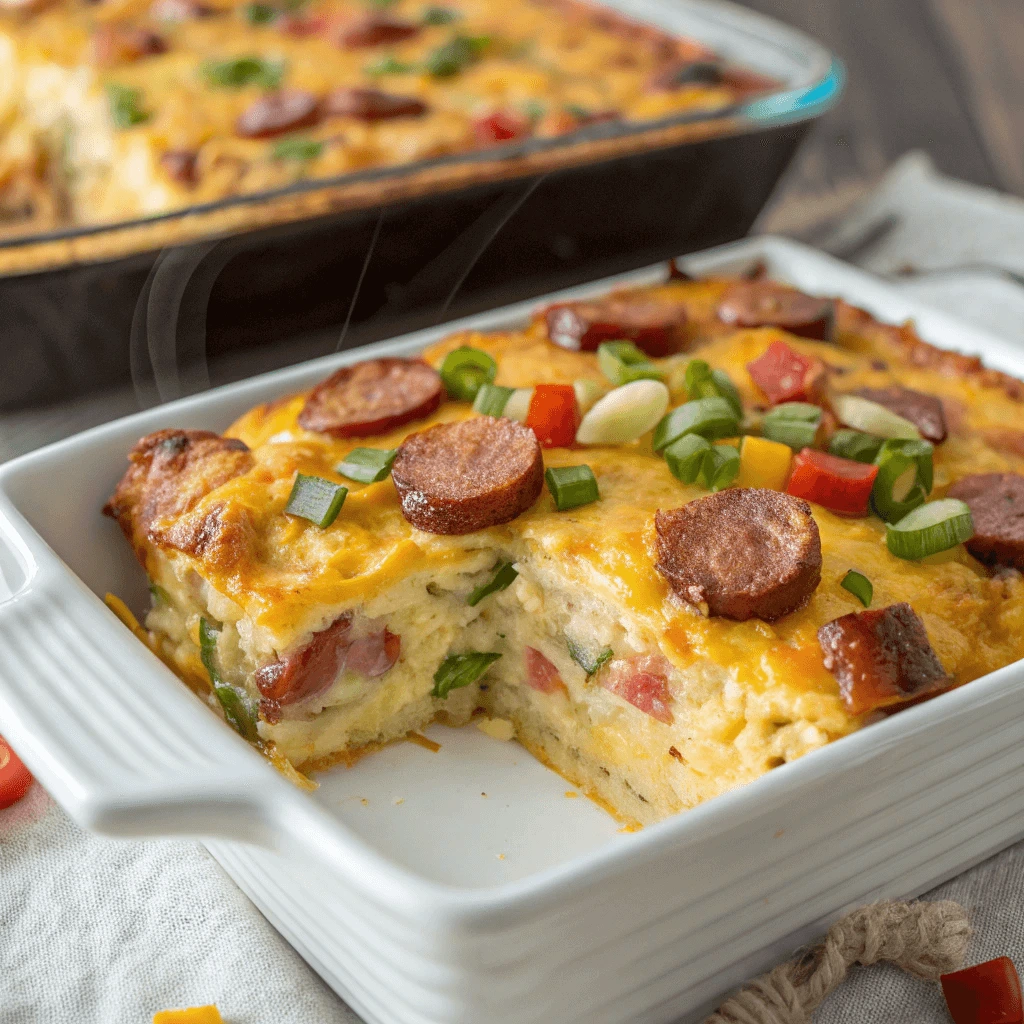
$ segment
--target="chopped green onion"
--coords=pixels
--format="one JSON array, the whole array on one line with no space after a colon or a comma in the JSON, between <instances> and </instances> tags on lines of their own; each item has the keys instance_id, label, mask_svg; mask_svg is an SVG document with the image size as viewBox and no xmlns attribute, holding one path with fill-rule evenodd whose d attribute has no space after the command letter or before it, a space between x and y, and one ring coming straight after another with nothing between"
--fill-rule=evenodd
<instances>
[{"instance_id":1,"label":"chopped green onion","mask_svg":"<svg viewBox=\"0 0 1024 1024\"><path fill-rule=\"evenodd\" d=\"M440 375L448 393L453 399L473 402L482 384L493 383L497 370L496 362L489 354L481 350L463 346L448 353L441 366Z\"/></svg>"},{"instance_id":2,"label":"chopped green onion","mask_svg":"<svg viewBox=\"0 0 1024 1024\"><path fill-rule=\"evenodd\" d=\"M740 456L739 449L732 445L711 445L710 451L706 453L701 472L702 478L707 486L711 491L716 492L730 485L738 477L740 466Z\"/></svg>"},{"instance_id":3,"label":"chopped green onion","mask_svg":"<svg viewBox=\"0 0 1024 1024\"><path fill-rule=\"evenodd\" d=\"M573 465L569 466L548 468L545 474L545 479L558 511L565 511L597 501L600 497L597 481L590 467L586 465Z\"/></svg>"},{"instance_id":4,"label":"chopped green onion","mask_svg":"<svg viewBox=\"0 0 1024 1024\"><path fill-rule=\"evenodd\" d=\"M903 559L916 560L947 550L970 539L975 534L970 510L966 503L958 499L946 498L919 506L895 524L886 524L886 542L891 553Z\"/></svg>"},{"instance_id":5,"label":"chopped green onion","mask_svg":"<svg viewBox=\"0 0 1024 1024\"><path fill-rule=\"evenodd\" d=\"M205 617L201 617L199 632L201 660L209 675L214 694L218 699L228 723L245 739L250 742L255 742L258 737L256 726L256 709L250 696L243 690L225 682L221 677L216 667L216 646L220 630L212 626Z\"/></svg>"},{"instance_id":6,"label":"chopped green onion","mask_svg":"<svg viewBox=\"0 0 1024 1024\"><path fill-rule=\"evenodd\" d=\"M517 388L509 398L503 412L504 417L521 423L526 419L533 396L534 388Z\"/></svg>"},{"instance_id":7,"label":"chopped green onion","mask_svg":"<svg viewBox=\"0 0 1024 1024\"><path fill-rule=\"evenodd\" d=\"M387 478L397 454L397 449L388 450L358 447L349 452L335 470L341 475L355 481L367 484L379 482Z\"/></svg>"},{"instance_id":8,"label":"chopped green onion","mask_svg":"<svg viewBox=\"0 0 1024 1024\"><path fill-rule=\"evenodd\" d=\"M908 439L917 439L921 437L917 427L910 421L894 413L884 406L858 395L847 394L834 396L831 403L833 410L840 421L846 426L885 438Z\"/></svg>"},{"instance_id":9,"label":"chopped green onion","mask_svg":"<svg viewBox=\"0 0 1024 1024\"><path fill-rule=\"evenodd\" d=\"M280 12L274 7L265 3L253 2L246 5L243 9L243 15L246 21L252 25L263 25L271 23L279 17Z\"/></svg>"},{"instance_id":10,"label":"chopped green onion","mask_svg":"<svg viewBox=\"0 0 1024 1024\"><path fill-rule=\"evenodd\" d=\"M723 397L712 397L685 403L670 412L656 427L653 440L654 450L660 452L670 444L686 434L693 433L699 434L709 440L737 435L739 428L739 420L732 405Z\"/></svg>"},{"instance_id":11,"label":"chopped green onion","mask_svg":"<svg viewBox=\"0 0 1024 1024\"><path fill-rule=\"evenodd\" d=\"M469 595L466 603L471 606L475 606L484 598L494 593L504 590L517 578L518 572L511 562L501 562L497 567L494 575L490 581L475 588Z\"/></svg>"},{"instance_id":12,"label":"chopped green onion","mask_svg":"<svg viewBox=\"0 0 1024 1024\"><path fill-rule=\"evenodd\" d=\"M598 401L582 419L576 435L577 442L584 444L620 444L634 441L653 429L661 419L667 408L669 400L668 388L658 380L635 380L611 391Z\"/></svg>"},{"instance_id":13,"label":"chopped green onion","mask_svg":"<svg viewBox=\"0 0 1024 1024\"><path fill-rule=\"evenodd\" d=\"M441 78L454 76L476 61L482 52L490 42L490 37L471 37L457 35L427 55L424 65L426 71L435 77Z\"/></svg>"},{"instance_id":14,"label":"chopped green onion","mask_svg":"<svg viewBox=\"0 0 1024 1024\"><path fill-rule=\"evenodd\" d=\"M584 414L606 393L606 388L597 381L590 379L577 379L573 384L579 410Z\"/></svg>"},{"instance_id":15,"label":"chopped green onion","mask_svg":"<svg viewBox=\"0 0 1024 1024\"><path fill-rule=\"evenodd\" d=\"M687 395L690 400L696 400L704 398L719 397L726 399L734 409L738 417L742 416L742 401L738 390L725 371L711 368L704 360L694 359L687 364L685 375L685 384Z\"/></svg>"},{"instance_id":16,"label":"chopped green onion","mask_svg":"<svg viewBox=\"0 0 1024 1024\"><path fill-rule=\"evenodd\" d=\"M287 160L305 162L318 158L324 150L324 143L319 141L301 138L286 138L278 141L273 145L272 156L274 160Z\"/></svg>"},{"instance_id":17,"label":"chopped green onion","mask_svg":"<svg viewBox=\"0 0 1024 1024\"><path fill-rule=\"evenodd\" d=\"M116 128L121 129L126 129L145 122L150 118L151 114L141 108L142 91L138 89L128 87L114 83L107 83L106 91L111 118Z\"/></svg>"},{"instance_id":18,"label":"chopped green onion","mask_svg":"<svg viewBox=\"0 0 1024 1024\"><path fill-rule=\"evenodd\" d=\"M496 417L501 417L508 402L516 389L485 383L480 386L473 403L473 410L481 414Z\"/></svg>"},{"instance_id":19,"label":"chopped green onion","mask_svg":"<svg viewBox=\"0 0 1024 1024\"><path fill-rule=\"evenodd\" d=\"M873 463L885 439L858 431L844 428L835 432L830 440L829 449L831 454L854 461L866 463Z\"/></svg>"},{"instance_id":20,"label":"chopped green onion","mask_svg":"<svg viewBox=\"0 0 1024 1024\"><path fill-rule=\"evenodd\" d=\"M602 372L617 387L632 381L643 379L661 380L664 374L648 360L647 356L630 341L613 341L600 344L597 350L598 364Z\"/></svg>"},{"instance_id":21,"label":"chopped green onion","mask_svg":"<svg viewBox=\"0 0 1024 1024\"><path fill-rule=\"evenodd\" d=\"M267 89L277 88L283 77L285 67L284 62L274 62L251 56L247 56L223 61L206 61L201 67L202 74L211 85L224 88L240 88L245 86L254 85Z\"/></svg>"},{"instance_id":22,"label":"chopped green onion","mask_svg":"<svg viewBox=\"0 0 1024 1024\"><path fill-rule=\"evenodd\" d=\"M348 493L348 488L320 477L298 473L284 511L289 514L309 520L323 529L327 528L335 521Z\"/></svg>"},{"instance_id":23,"label":"chopped green onion","mask_svg":"<svg viewBox=\"0 0 1024 1024\"><path fill-rule=\"evenodd\" d=\"M434 675L434 686L430 694L435 697L446 698L451 690L468 686L477 681L495 661L501 657L500 653L486 652L470 652L465 654L451 655L445 658Z\"/></svg>"},{"instance_id":24,"label":"chopped green onion","mask_svg":"<svg viewBox=\"0 0 1024 1024\"><path fill-rule=\"evenodd\" d=\"M840 583L841 587L848 591L860 600L864 607L869 607L873 597L873 585L867 577L851 568L845 575Z\"/></svg>"},{"instance_id":25,"label":"chopped green onion","mask_svg":"<svg viewBox=\"0 0 1024 1024\"><path fill-rule=\"evenodd\" d=\"M933 445L924 440L886 440L878 453L874 462L880 467L872 491L871 502L875 511L884 522L897 523L910 512L925 502L933 484Z\"/></svg>"},{"instance_id":26,"label":"chopped green onion","mask_svg":"<svg viewBox=\"0 0 1024 1024\"><path fill-rule=\"evenodd\" d=\"M403 62L392 56L387 56L365 67L365 72L372 77L378 77L393 74L405 74L415 70L416 65L408 62Z\"/></svg>"},{"instance_id":27,"label":"chopped green onion","mask_svg":"<svg viewBox=\"0 0 1024 1024\"><path fill-rule=\"evenodd\" d=\"M800 402L787 402L779 405L770 410L765 416L762 423L762 433L765 438L786 444L798 451L813 445L823 414L822 408L812 404Z\"/></svg>"},{"instance_id":28,"label":"chopped green onion","mask_svg":"<svg viewBox=\"0 0 1024 1024\"><path fill-rule=\"evenodd\" d=\"M566 641L571 658L584 670L588 678L597 673L601 667L613 657L614 653L612 649L607 647L595 652L588 649L583 645L567 637Z\"/></svg>"},{"instance_id":29,"label":"chopped green onion","mask_svg":"<svg viewBox=\"0 0 1024 1024\"><path fill-rule=\"evenodd\" d=\"M156 583L149 583L149 592L156 603L167 605L171 604L171 598L167 591Z\"/></svg>"},{"instance_id":30,"label":"chopped green onion","mask_svg":"<svg viewBox=\"0 0 1024 1024\"><path fill-rule=\"evenodd\" d=\"M545 105L536 100L532 99L524 102L521 108L525 116L529 119L532 124L539 122L544 115L545 111Z\"/></svg>"},{"instance_id":31,"label":"chopped green onion","mask_svg":"<svg viewBox=\"0 0 1024 1024\"><path fill-rule=\"evenodd\" d=\"M462 18L460 12L450 8L439 6L430 6L424 11L421 20L424 25L436 26L450 24Z\"/></svg>"},{"instance_id":32,"label":"chopped green onion","mask_svg":"<svg viewBox=\"0 0 1024 1024\"><path fill-rule=\"evenodd\" d=\"M672 474L683 483L691 484L695 482L700 474L706 457L713 445L698 434L686 434L670 445L664 451L664 456Z\"/></svg>"}]
</instances>

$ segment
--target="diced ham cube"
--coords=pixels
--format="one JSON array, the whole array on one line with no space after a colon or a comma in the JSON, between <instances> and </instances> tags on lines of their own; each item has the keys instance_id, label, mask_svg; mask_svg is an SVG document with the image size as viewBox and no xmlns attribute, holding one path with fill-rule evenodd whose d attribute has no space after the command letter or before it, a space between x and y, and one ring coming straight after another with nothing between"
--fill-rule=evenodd
<instances>
[{"instance_id":1,"label":"diced ham cube","mask_svg":"<svg viewBox=\"0 0 1024 1024\"><path fill-rule=\"evenodd\" d=\"M527 684L533 689L543 693L549 694L561 691L565 692L566 688L555 665L535 648L527 646L524 650L524 662Z\"/></svg>"}]
</instances>

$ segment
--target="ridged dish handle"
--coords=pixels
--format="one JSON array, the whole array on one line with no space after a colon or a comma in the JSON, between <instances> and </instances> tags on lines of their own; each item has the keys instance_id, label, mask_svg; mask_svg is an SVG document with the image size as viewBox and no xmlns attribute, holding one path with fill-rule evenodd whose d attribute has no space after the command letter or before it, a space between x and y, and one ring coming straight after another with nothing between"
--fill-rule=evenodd
<instances>
[{"instance_id":1,"label":"ridged dish handle","mask_svg":"<svg viewBox=\"0 0 1024 1024\"><path fill-rule=\"evenodd\" d=\"M0 729L40 782L80 825L106 834L129 835L184 834L256 842L266 841L270 830L268 803L277 783L288 786L260 756L206 708L143 643L139 642L86 585L61 573L55 556L41 545L39 560L21 544L0 510Z\"/></svg>"}]
</instances>

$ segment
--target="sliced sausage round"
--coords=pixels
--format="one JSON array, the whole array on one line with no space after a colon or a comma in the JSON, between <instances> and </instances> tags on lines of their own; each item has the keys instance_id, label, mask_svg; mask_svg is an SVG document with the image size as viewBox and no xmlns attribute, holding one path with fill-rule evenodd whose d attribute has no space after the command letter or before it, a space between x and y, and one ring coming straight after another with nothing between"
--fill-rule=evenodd
<instances>
[{"instance_id":1,"label":"sliced sausage round","mask_svg":"<svg viewBox=\"0 0 1024 1024\"><path fill-rule=\"evenodd\" d=\"M402 41L416 35L420 29L416 24L381 14L369 14L344 26L341 31L339 38L342 45L347 48L357 48L370 47Z\"/></svg>"},{"instance_id":2,"label":"sliced sausage round","mask_svg":"<svg viewBox=\"0 0 1024 1024\"><path fill-rule=\"evenodd\" d=\"M533 431L512 420L481 416L458 422L441 424L410 436L399 449L391 472L406 520L419 529L437 534L462 535L511 521L535 503L543 485L543 463L541 449Z\"/></svg>"},{"instance_id":3,"label":"sliced sausage round","mask_svg":"<svg viewBox=\"0 0 1024 1024\"><path fill-rule=\"evenodd\" d=\"M252 103L236 120L236 131L238 135L247 138L268 138L315 124L320 117L320 105L316 96L303 90L287 89L266 95Z\"/></svg>"},{"instance_id":4,"label":"sliced sausage round","mask_svg":"<svg viewBox=\"0 0 1024 1024\"><path fill-rule=\"evenodd\" d=\"M718 306L717 314L721 321L739 328L777 327L796 335L816 340L830 340L834 318L834 303L830 300L809 296L797 290L770 280L748 280L735 282L728 290Z\"/></svg>"},{"instance_id":5,"label":"sliced sausage round","mask_svg":"<svg viewBox=\"0 0 1024 1024\"><path fill-rule=\"evenodd\" d=\"M656 357L683 350L687 341L685 331L687 315L685 306L643 296L611 296L602 299L560 303L549 307L544 314L549 340L568 350L594 352L601 343L612 340L629 340L648 355Z\"/></svg>"},{"instance_id":6,"label":"sliced sausage round","mask_svg":"<svg viewBox=\"0 0 1024 1024\"><path fill-rule=\"evenodd\" d=\"M1003 565L1024 571L1024 476L1013 473L988 473L968 476L956 482L947 492L947 496L964 501L970 507L975 531L974 535L965 545L970 553L984 563Z\"/></svg>"},{"instance_id":7,"label":"sliced sausage round","mask_svg":"<svg viewBox=\"0 0 1024 1024\"><path fill-rule=\"evenodd\" d=\"M167 52L167 45L162 36L145 28L113 23L108 23L98 28L93 37L94 53L97 63L106 66L133 62L148 56L161 54Z\"/></svg>"},{"instance_id":8,"label":"sliced sausage round","mask_svg":"<svg viewBox=\"0 0 1024 1024\"><path fill-rule=\"evenodd\" d=\"M938 397L899 386L892 386L885 388L863 388L855 393L869 400L877 403L913 423L919 430L923 438L934 443L941 443L948 435L947 426L942 402Z\"/></svg>"},{"instance_id":9,"label":"sliced sausage round","mask_svg":"<svg viewBox=\"0 0 1024 1024\"><path fill-rule=\"evenodd\" d=\"M332 92L325 101L324 109L326 114L334 116L344 116L368 122L390 119L422 116L428 109L426 104L414 97L397 95L378 90L365 88L341 88Z\"/></svg>"},{"instance_id":10,"label":"sliced sausage round","mask_svg":"<svg viewBox=\"0 0 1024 1024\"><path fill-rule=\"evenodd\" d=\"M160 158L160 164L171 178L181 184L188 186L196 184L198 177L197 165L198 153L193 150L172 150L164 153Z\"/></svg>"},{"instance_id":11,"label":"sliced sausage round","mask_svg":"<svg viewBox=\"0 0 1024 1024\"><path fill-rule=\"evenodd\" d=\"M299 425L305 429L338 437L368 436L383 433L431 414L440 406L444 389L439 373L423 361L397 358L381 358L362 362L341 369L311 391L298 418Z\"/></svg>"},{"instance_id":12,"label":"sliced sausage round","mask_svg":"<svg viewBox=\"0 0 1024 1024\"><path fill-rule=\"evenodd\" d=\"M657 568L678 596L693 605L706 605L708 614L742 621L755 617L771 622L805 604L820 582L822 559L819 531L807 502L766 488L727 489L667 512L658 512L655 519L658 555Z\"/></svg>"}]
</instances>

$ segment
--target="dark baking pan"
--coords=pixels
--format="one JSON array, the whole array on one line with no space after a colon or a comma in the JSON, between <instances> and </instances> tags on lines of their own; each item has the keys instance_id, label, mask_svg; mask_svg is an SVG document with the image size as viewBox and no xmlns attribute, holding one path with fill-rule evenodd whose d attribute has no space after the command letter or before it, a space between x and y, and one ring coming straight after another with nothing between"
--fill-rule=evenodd
<instances>
[{"instance_id":1,"label":"dark baking pan","mask_svg":"<svg viewBox=\"0 0 1024 1024\"><path fill-rule=\"evenodd\" d=\"M726 60L773 77L780 90L728 111L689 115L649 124L601 124L566 139L539 140L402 168L388 168L327 182L306 182L275 193L243 197L128 224L78 229L0 243L0 315L7 358L0 382L0 409L64 399L133 378L147 400L168 399L208 385L207 366L230 354L232 366L246 366L238 354L261 348L263 370L269 345L297 336L311 336L303 355L364 343L740 237L748 231L812 121L837 100L842 84L842 67L824 48L792 29L732 5L706 0L617 0L609 5L675 33L705 41Z\"/></svg>"}]
</instances>

